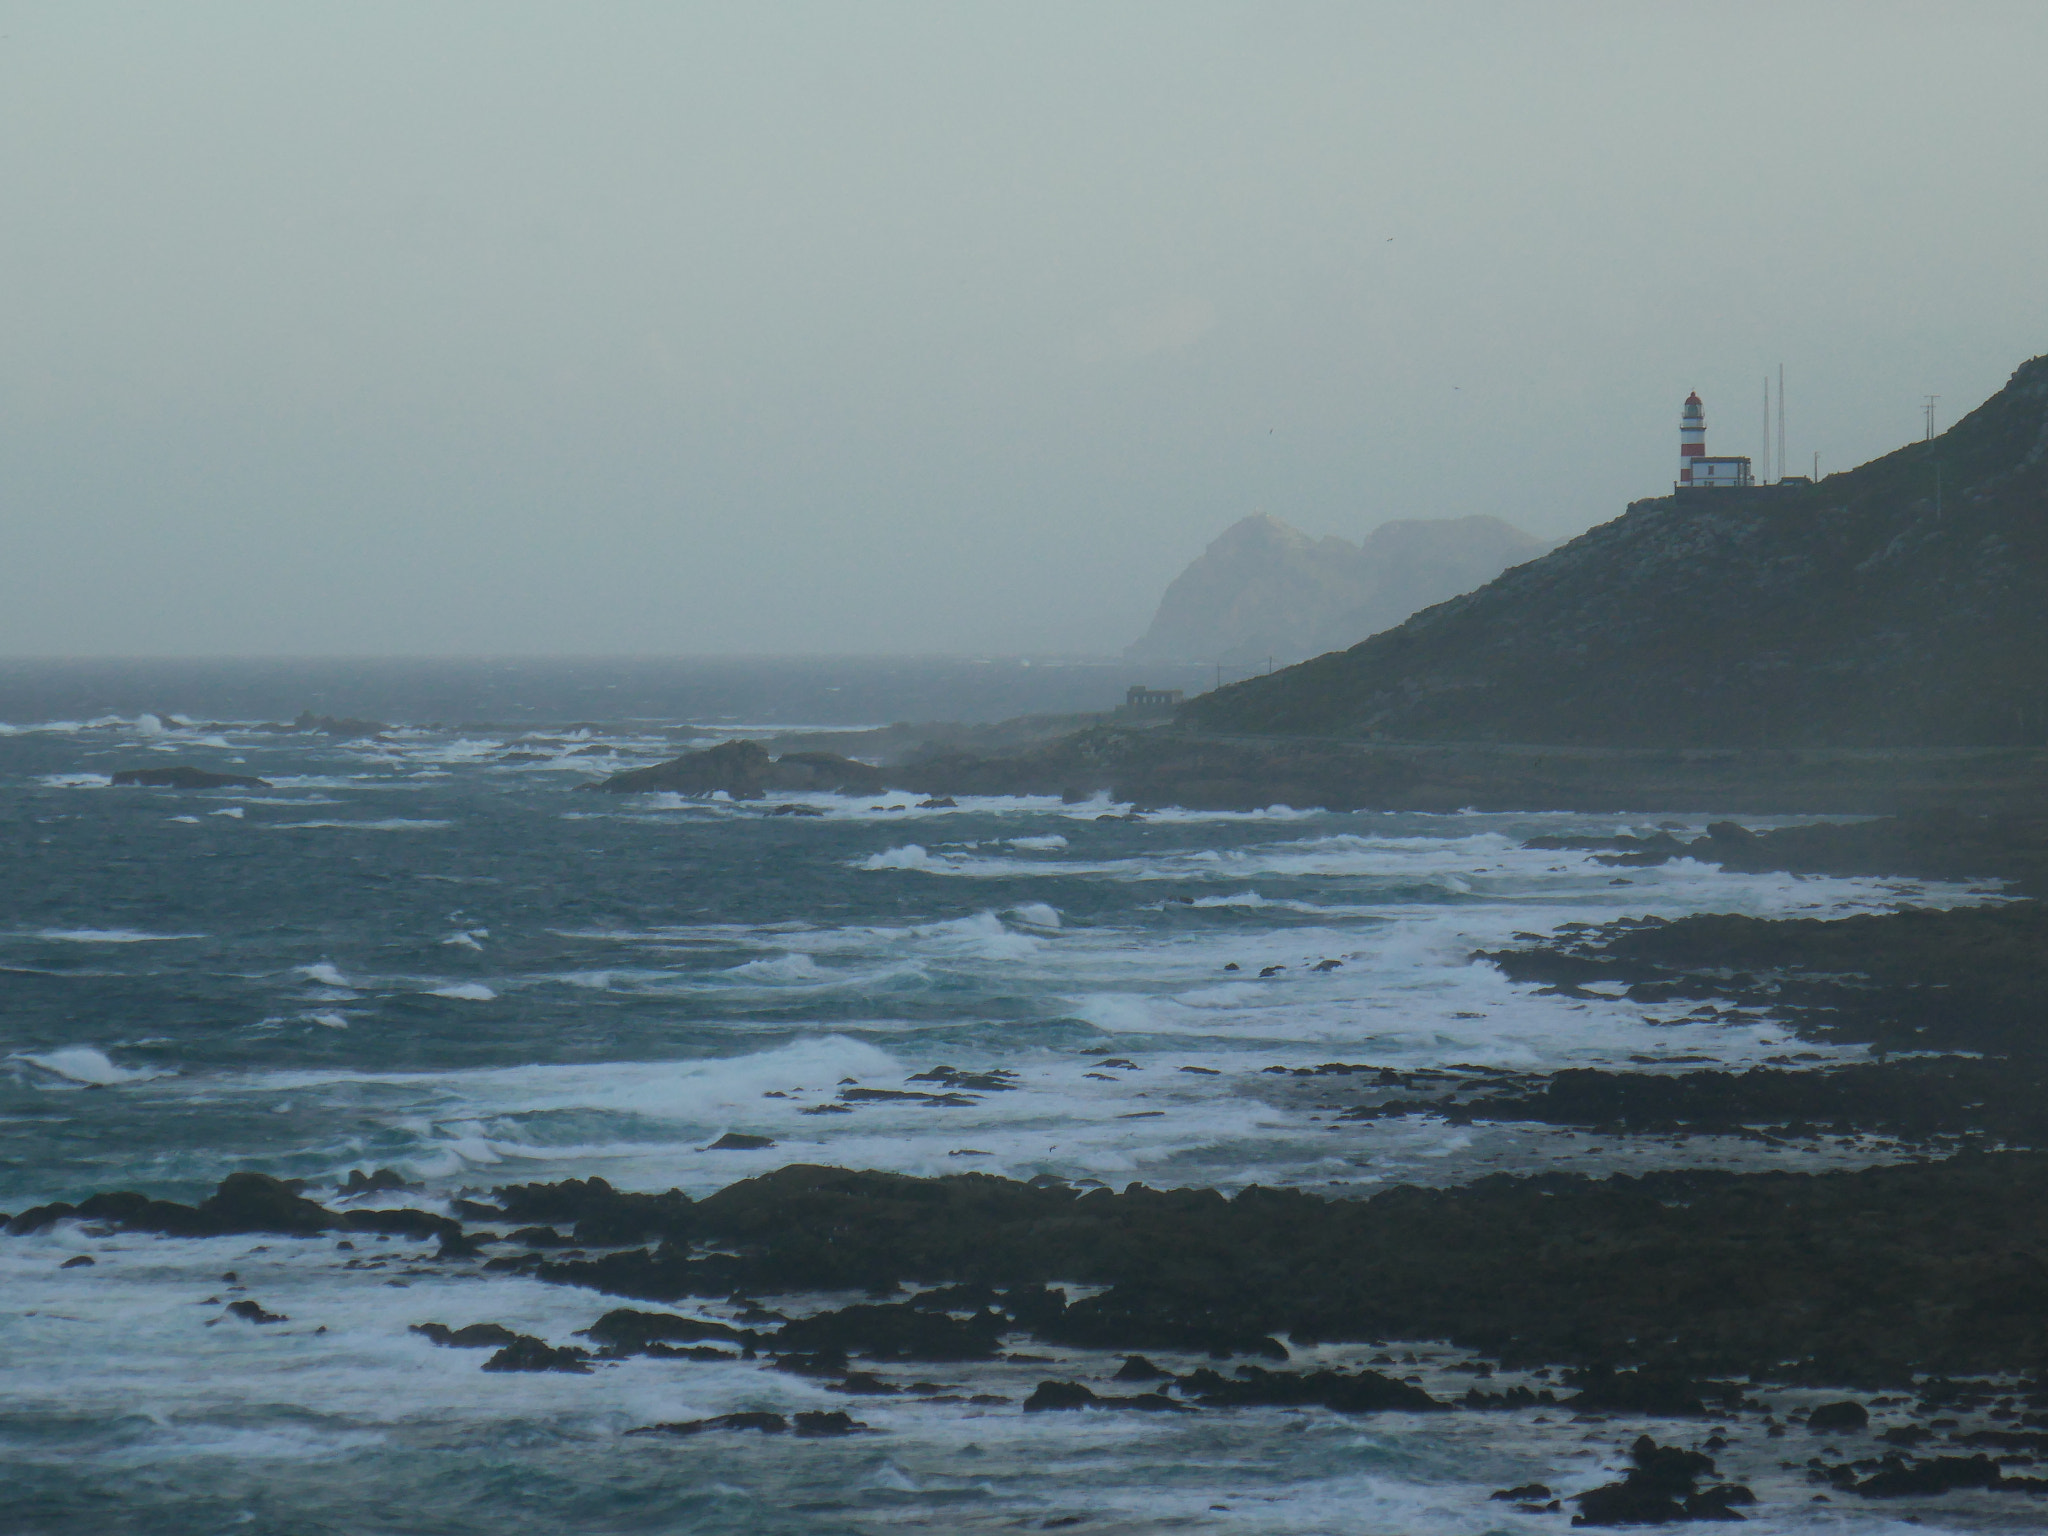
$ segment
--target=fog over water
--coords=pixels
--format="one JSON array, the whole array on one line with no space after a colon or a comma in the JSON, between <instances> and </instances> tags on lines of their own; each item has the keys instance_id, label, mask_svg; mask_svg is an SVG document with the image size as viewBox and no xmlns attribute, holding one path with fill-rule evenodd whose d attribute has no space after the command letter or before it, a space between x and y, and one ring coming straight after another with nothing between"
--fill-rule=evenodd
<instances>
[{"instance_id":1,"label":"fog over water","mask_svg":"<svg viewBox=\"0 0 2048 1536\"><path fill-rule=\"evenodd\" d=\"M1708 402L1710 451L1755 452L1763 374L1788 367L1790 466L1842 467L1919 435L1926 393L1946 423L2046 345L2038 273L2048 214L2035 190L2048 110L2038 79L2048 15L2035 4L1632 5L610 6L0 6L0 654L1113 652L1141 631L1164 584L1226 524L1259 506L1311 533L1357 536L1386 518L1494 513L1546 537L1572 533L1669 484L1677 402L1696 387Z\"/></svg>"}]
</instances>

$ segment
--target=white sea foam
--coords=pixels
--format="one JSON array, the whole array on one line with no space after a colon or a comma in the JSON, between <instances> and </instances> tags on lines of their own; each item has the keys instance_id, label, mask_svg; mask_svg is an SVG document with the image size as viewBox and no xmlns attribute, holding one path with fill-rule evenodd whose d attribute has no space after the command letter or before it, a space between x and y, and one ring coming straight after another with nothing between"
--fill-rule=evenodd
<instances>
[{"instance_id":1,"label":"white sea foam","mask_svg":"<svg viewBox=\"0 0 2048 1536\"><path fill-rule=\"evenodd\" d=\"M825 978L827 974L808 954L792 953L771 958L749 961L730 968L725 974L733 977L757 980L810 982Z\"/></svg>"},{"instance_id":2,"label":"white sea foam","mask_svg":"<svg viewBox=\"0 0 2048 1536\"><path fill-rule=\"evenodd\" d=\"M85 1046L71 1046L44 1053L23 1053L13 1057L57 1078L76 1084L92 1086L109 1086L146 1080L161 1075L151 1070L118 1067L101 1049Z\"/></svg>"},{"instance_id":3,"label":"white sea foam","mask_svg":"<svg viewBox=\"0 0 2048 1536\"><path fill-rule=\"evenodd\" d=\"M351 989L353 985L332 963L323 961L294 968L294 973L310 981L335 989Z\"/></svg>"},{"instance_id":4,"label":"white sea foam","mask_svg":"<svg viewBox=\"0 0 2048 1536\"><path fill-rule=\"evenodd\" d=\"M406 831L442 829L452 825L451 821L443 819L415 818L384 818L359 820L316 820L297 822L264 824L275 830L329 829L363 831Z\"/></svg>"},{"instance_id":5,"label":"white sea foam","mask_svg":"<svg viewBox=\"0 0 2048 1536\"><path fill-rule=\"evenodd\" d=\"M868 870L926 870L934 867L935 862L924 846L916 844L906 844L871 855L856 867Z\"/></svg>"},{"instance_id":6,"label":"white sea foam","mask_svg":"<svg viewBox=\"0 0 2048 1536\"><path fill-rule=\"evenodd\" d=\"M206 938L202 933L155 933L137 930L88 928L72 929L45 928L35 932L32 936L45 941L90 944L125 944L184 941Z\"/></svg>"},{"instance_id":7,"label":"white sea foam","mask_svg":"<svg viewBox=\"0 0 2048 1536\"><path fill-rule=\"evenodd\" d=\"M430 995L456 1000L475 1001L493 1001L499 995L490 987L481 983L463 982L446 984L429 989Z\"/></svg>"},{"instance_id":8,"label":"white sea foam","mask_svg":"<svg viewBox=\"0 0 2048 1536\"><path fill-rule=\"evenodd\" d=\"M1052 851L1068 848L1070 839L1060 834L1050 834L1009 838L1005 840L1009 847L1023 851Z\"/></svg>"}]
</instances>

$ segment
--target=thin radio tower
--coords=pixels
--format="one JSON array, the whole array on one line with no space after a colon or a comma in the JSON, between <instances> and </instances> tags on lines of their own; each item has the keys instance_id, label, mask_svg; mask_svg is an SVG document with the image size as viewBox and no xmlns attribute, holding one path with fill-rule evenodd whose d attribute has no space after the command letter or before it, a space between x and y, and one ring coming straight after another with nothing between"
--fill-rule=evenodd
<instances>
[{"instance_id":1,"label":"thin radio tower","mask_svg":"<svg viewBox=\"0 0 2048 1536\"><path fill-rule=\"evenodd\" d=\"M1924 409L1925 415L1925 424L1924 441L1931 441L1935 416L1935 406L1941 396L1930 394L1925 397Z\"/></svg>"},{"instance_id":2,"label":"thin radio tower","mask_svg":"<svg viewBox=\"0 0 2048 1536\"><path fill-rule=\"evenodd\" d=\"M1758 484L1768 484L1770 477L1771 443L1770 424L1770 381L1767 373L1763 382L1763 427L1762 450L1758 471Z\"/></svg>"},{"instance_id":3,"label":"thin radio tower","mask_svg":"<svg viewBox=\"0 0 2048 1536\"><path fill-rule=\"evenodd\" d=\"M1778 372L1778 431L1776 461L1780 480L1785 476L1786 446L1784 368L1781 362Z\"/></svg>"}]
</instances>

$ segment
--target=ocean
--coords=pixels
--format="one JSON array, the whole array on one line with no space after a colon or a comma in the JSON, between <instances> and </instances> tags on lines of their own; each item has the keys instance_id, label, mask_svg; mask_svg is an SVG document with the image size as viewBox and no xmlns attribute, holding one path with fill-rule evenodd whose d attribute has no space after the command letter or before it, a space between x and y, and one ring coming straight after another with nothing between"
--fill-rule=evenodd
<instances>
[{"instance_id":1,"label":"ocean","mask_svg":"<svg viewBox=\"0 0 2048 1536\"><path fill-rule=\"evenodd\" d=\"M1472 952L1567 923L1698 912L1832 916L1983 899L1931 882L1733 874L1689 860L1631 871L1521 845L1537 834L1704 827L1715 807L1685 817L1173 811L1048 799L784 796L820 814L772 816L746 803L584 793L602 775L736 735L1107 706L1134 677L1126 667L783 660L721 663L9 663L0 692L0 1210L123 1188L192 1201L241 1168L298 1179L327 1201L352 1169L391 1169L419 1188L371 1199L438 1210L501 1185L597 1175L624 1189L706 1192L789 1163L1236 1191L1257 1183L1344 1196L1516 1171L1852 1165L1875 1154L1705 1138L1624 1146L1545 1127L1334 1119L1335 1089L1273 1070L1344 1061L1412 1069L1828 1060L1862 1053L1800 1043L1764 1014L1686 1020L1618 997L1548 995L1510 984ZM1607 1481L1642 1423L1521 1414L1344 1417L1319 1410L1025 1415L1018 1405L1039 1378L1107 1379L1120 1356L921 1367L944 1392L853 1400L756 1362L634 1358L587 1375L483 1374L477 1352L435 1347L412 1324L495 1322L564 1345L615 1301L383 1239L154 1237L70 1221L0 1242L0 1445L7 1531L338 1533L1085 1531L1488 1532L1548 1524L1488 1496L1536 1480L1567 1493ZM1884 1509L1824 1505L1763 1441L1728 1447L1722 1471L1757 1487L1759 1529L1886 1531ZM734 1412L848 1409L874 1432L832 1441L752 1434L628 1437L630 1427ZM114 771L175 764L261 777L266 788L111 788ZM904 1092L937 1066L1003 1076L1004 1090L847 1101L848 1086ZM1450 1398L1471 1381L1463 1352L1421 1342L1401 1369ZM256 730L305 709L390 722L374 739ZM2023 1528L2026 1512L1957 1508L1958 1528ZM1355 1367L1371 1350L1329 1344L1296 1359ZM283 1317L259 1326L224 1311L238 1297ZM796 1314L848 1298L776 1297ZM773 1145L712 1150L730 1132Z\"/></svg>"}]
</instances>

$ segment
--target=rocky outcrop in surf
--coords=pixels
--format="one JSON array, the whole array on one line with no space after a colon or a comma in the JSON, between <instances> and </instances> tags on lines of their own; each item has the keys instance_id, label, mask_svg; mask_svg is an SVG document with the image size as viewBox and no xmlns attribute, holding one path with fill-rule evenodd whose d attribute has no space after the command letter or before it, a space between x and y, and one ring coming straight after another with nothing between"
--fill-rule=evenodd
<instances>
[{"instance_id":1,"label":"rocky outcrop in surf","mask_svg":"<svg viewBox=\"0 0 2048 1536\"><path fill-rule=\"evenodd\" d=\"M821 751L793 752L775 758L758 742L740 738L647 767L619 773L584 787L611 793L669 792L693 797L723 792L734 800L759 800L771 793L822 792L861 795L881 793L888 784L884 772L862 762Z\"/></svg>"}]
</instances>

